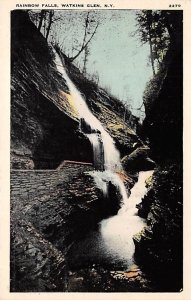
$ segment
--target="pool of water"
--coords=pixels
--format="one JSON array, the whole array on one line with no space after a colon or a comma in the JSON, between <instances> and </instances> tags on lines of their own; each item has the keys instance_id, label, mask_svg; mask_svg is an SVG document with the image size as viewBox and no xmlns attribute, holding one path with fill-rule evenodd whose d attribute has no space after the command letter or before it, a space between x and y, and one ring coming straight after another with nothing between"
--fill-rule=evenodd
<instances>
[{"instance_id":1,"label":"pool of water","mask_svg":"<svg viewBox=\"0 0 191 300\"><path fill-rule=\"evenodd\" d=\"M90 231L83 240L74 243L69 252L68 259L69 265L73 268L79 268L88 267L96 265L107 267L107 268L126 269L134 263L134 253L135 249L133 239L133 235L141 231L146 224L144 219L140 218L137 214L136 204L138 204L147 192L145 180L152 175L153 171L145 171L139 173L139 177L137 182L131 190L131 195L122 204L120 209L116 215L103 220L98 224L98 230Z\"/></svg>"}]
</instances>

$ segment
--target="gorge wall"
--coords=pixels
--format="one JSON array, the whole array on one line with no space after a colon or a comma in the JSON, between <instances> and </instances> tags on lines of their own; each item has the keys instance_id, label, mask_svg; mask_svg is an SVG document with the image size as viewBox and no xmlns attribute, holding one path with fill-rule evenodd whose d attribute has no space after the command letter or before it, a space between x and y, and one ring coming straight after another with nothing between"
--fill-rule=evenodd
<instances>
[{"instance_id":1,"label":"gorge wall","mask_svg":"<svg viewBox=\"0 0 191 300\"><path fill-rule=\"evenodd\" d=\"M176 33L173 37L169 51L166 60L166 73L155 100L145 104L146 106L146 117L143 124L145 132L149 137L152 156L156 162L157 166L150 182L149 192L138 206L139 210L139 215L147 219L147 226L141 233L136 235L134 239L136 247L135 255L137 259L155 278L158 283L157 290L176 291L181 291L183 284L183 209L183 161L182 156L183 112L183 82L182 21L181 17L176 19Z\"/></svg>"}]
</instances>

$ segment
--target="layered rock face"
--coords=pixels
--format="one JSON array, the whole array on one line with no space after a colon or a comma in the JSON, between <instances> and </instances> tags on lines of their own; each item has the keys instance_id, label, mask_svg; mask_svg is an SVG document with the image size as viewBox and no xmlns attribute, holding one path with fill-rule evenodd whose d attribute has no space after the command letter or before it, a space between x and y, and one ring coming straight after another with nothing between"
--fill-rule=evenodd
<instances>
[{"instance_id":1,"label":"layered rock face","mask_svg":"<svg viewBox=\"0 0 191 300\"><path fill-rule=\"evenodd\" d=\"M63 159L80 160L92 161L92 152L87 138L78 131L78 119L74 109L67 99L68 89L65 82L57 71L53 62L53 54L42 35L37 30L33 23L31 23L26 13L22 11L12 12L12 42L11 46L12 64L11 91L11 160L13 168L23 168L27 169L40 168L56 168Z\"/></svg>"},{"instance_id":2,"label":"layered rock face","mask_svg":"<svg viewBox=\"0 0 191 300\"><path fill-rule=\"evenodd\" d=\"M11 160L13 168L38 169L43 169L56 168L62 160L66 159L91 162L92 160L92 148L87 138L78 130L79 126L79 118L68 90L66 83L57 70L54 61L54 55L52 50L48 45L45 39L30 20L26 12L22 11L12 11L12 18L11 45L11 69L12 73L11 80ZM96 116L103 124L115 140L121 152L129 153L134 142L140 142L137 137L134 131L123 122L123 113L124 107L118 100L113 98L97 86L91 81L87 80L74 65L67 63L67 58L65 58L67 67L71 77L85 97L88 104ZM115 110L115 106L120 108Z\"/></svg>"},{"instance_id":3,"label":"layered rock face","mask_svg":"<svg viewBox=\"0 0 191 300\"><path fill-rule=\"evenodd\" d=\"M133 149L133 145L136 143L137 147L142 145L142 142L136 134L133 128L136 128L137 124L137 118L131 114L131 112L127 110L126 113L126 122L124 122L124 114L125 108L123 104L117 99L109 95L101 88L96 84L84 77L75 66L71 65L69 61L68 63L66 58L66 64L68 64L70 76L78 88L85 97L87 103L90 109L97 118L103 125L106 130L107 130L114 140L118 149L119 149L122 157L127 154L131 153Z\"/></svg>"},{"instance_id":4,"label":"layered rock face","mask_svg":"<svg viewBox=\"0 0 191 300\"><path fill-rule=\"evenodd\" d=\"M148 134L151 146L152 156L157 164L152 180L150 180L150 188L148 193L138 206L139 210L139 215L147 219L147 227L139 234L134 237L135 245L135 255L140 264L155 277L157 284L156 288L160 291L180 291L182 288L183 242L182 221L183 213L182 202L183 198L182 169L182 126L183 122L182 113L182 35L182 27L181 20L179 20L179 27L176 38L172 43L167 58L171 58L168 62L167 71L157 98L147 110L147 114L144 123L145 132Z\"/></svg>"}]
</instances>

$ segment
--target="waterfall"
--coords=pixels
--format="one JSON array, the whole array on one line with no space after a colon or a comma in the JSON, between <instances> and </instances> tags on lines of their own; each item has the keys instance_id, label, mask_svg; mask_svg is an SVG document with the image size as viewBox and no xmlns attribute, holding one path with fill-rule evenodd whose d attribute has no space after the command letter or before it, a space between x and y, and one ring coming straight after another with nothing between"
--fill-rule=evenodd
<instances>
[{"instance_id":1,"label":"waterfall","mask_svg":"<svg viewBox=\"0 0 191 300\"><path fill-rule=\"evenodd\" d=\"M89 109L83 97L69 77L63 66L62 61L58 54L55 51L55 62L58 70L66 81L70 91L73 100L78 111L80 118L84 119L86 123L91 129L92 133L87 134L87 137L92 145L93 146L94 156L96 158L97 149L99 144L96 140L95 132L99 132L101 139L103 143L104 155L104 170L116 171L122 169L120 161L120 155L118 150L116 149L114 141L108 133L103 127L99 120L95 117Z\"/></svg>"},{"instance_id":2,"label":"waterfall","mask_svg":"<svg viewBox=\"0 0 191 300\"><path fill-rule=\"evenodd\" d=\"M125 201L127 197L126 190L124 184L122 180L116 173L116 171L122 171L122 166L120 160L120 152L116 149L114 140L104 128L101 123L92 113L88 107L84 98L69 77L64 67L61 59L59 55L55 52L55 62L58 70L66 81L72 98L79 114L80 120L82 120L79 126L86 135L90 142L93 148L93 153L94 165L97 169L101 171L106 170L102 172L95 171L91 173L98 187L102 190L104 195L108 194L107 193L107 183L110 181L118 188L121 194L123 201ZM100 159L103 155L103 161L100 165ZM87 130L83 130L84 127Z\"/></svg>"},{"instance_id":3,"label":"waterfall","mask_svg":"<svg viewBox=\"0 0 191 300\"><path fill-rule=\"evenodd\" d=\"M104 249L111 255L113 259L119 259L124 260L124 264L131 265L134 261L133 254L134 256L135 246L133 240L133 235L141 231L146 224L146 221L137 215L137 210L136 206L143 198L147 192L147 189L145 181L153 174L153 171L144 171L139 173L139 177L137 182L131 190L131 194L129 198L126 198L117 214L117 215L111 217L103 220L100 223L100 231L102 242L104 245Z\"/></svg>"},{"instance_id":4,"label":"waterfall","mask_svg":"<svg viewBox=\"0 0 191 300\"><path fill-rule=\"evenodd\" d=\"M71 253L71 259L74 266L79 265L83 268L85 264L104 266L106 265L113 270L127 270L132 264L136 263L134 260L134 256L135 246L133 240L133 236L142 230L146 224L146 220L137 215L138 210L136 206L146 194L148 189L146 186L145 180L153 174L153 171L144 171L139 173L138 181L131 190L131 195L127 199L125 188L122 182L117 182L121 187L120 191L123 196L123 203L117 214L101 221L97 230L90 231L84 239L77 242L73 245ZM102 187L105 193L107 192L106 186L107 182L103 179L112 176L111 172L105 171L107 172L95 172L95 174L97 185ZM114 178L109 180L118 180L115 176Z\"/></svg>"},{"instance_id":5,"label":"waterfall","mask_svg":"<svg viewBox=\"0 0 191 300\"><path fill-rule=\"evenodd\" d=\"M98 188L103 191L103 192L106 197L107 193L107 184L109 181L118 188L123 200L123 202L124 204L127 200L128 199L125 186L122 180L117 174L107 170L108 171L103 172L99 172L97 171L91 172L91 174L93 177Z\"/></svg>"},{"instance_id":6,"label":"waterfall","mask_svg":"<svg viewBox=\"0 0 191 300\"><path fill-rule=\"evenodd\" d=\"M103 145L103 152L104 158L103 162L104 166L104 170L103 172L99 166L99 171L95 171L91 172L97 186L103 193L106 197L108 192L108 183L110 182L117 187L122 197L123 202L117 215L101 221L100 224L100 233L97 237L97 243L94 236L93 241L91 236L90 240L85 241L85 248L81 247L78 250L82 248L85 252L87 247L86 243L93 244L93 249L85 254L88 256L94 254L95 248L104 255L112 258L112 260L121 259L125 261L128 265L133 263L134 244L132 239L133 235L141 230L145 226L145 221L138 216L136 205L146 193L145 179L152 174L153 171L144 172L140 172L138 181L134 186L128 199L127 195L125 185L116 172L122 170L119 151L117 150L113 139L103 127L99 120L95 117L89 109L83 97L77 89L67 74L64 68L61 60L58 54L56 53L56 57L55 61L58 70L66 81L72 97L79 114L81 120L80 127L83 132L86 131L86 135L93 147L94 159L95 164L102 152L101 145Z\"/></svg>"},{"instance_id":7,"label":"waterfall","mask_svg":"<svg viewBox=\"0 0 191 300\"><path fill-rule=\"evenodd\" d=\"M104 163L103 159L104 153L102 142L100 135L97 133L93 133L89 134L86 134L86 135L90 141L91 144L93 148L93 161L94 167L98 170L102 170L103 172L104 167Z\"/></svg>"}]
</instances>

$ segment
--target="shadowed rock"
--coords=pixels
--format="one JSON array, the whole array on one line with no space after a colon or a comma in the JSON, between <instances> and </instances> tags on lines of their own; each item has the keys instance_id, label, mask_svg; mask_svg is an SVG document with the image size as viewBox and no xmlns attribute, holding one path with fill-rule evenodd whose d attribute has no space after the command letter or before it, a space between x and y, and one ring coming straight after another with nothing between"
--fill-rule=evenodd
<instances>
[{"instance_id":1,"label":"shadowed rock","mask_svg":"<svg viewBox=\"0 0 191 300\"><path fill-rule=\"evenodd\" d=\"M141 171L145 171L152 170L156 166L154 161L149 157L150 153L150 149L148 147L144 146L145 147L140 147L135 150L131 153L122 158L121 162L122 162L123 167L127 172L130 171L136 171L134 172Z\"/></svg>"},{"instance_id":2,"label":"shadowed rock","mask_svg":"<svg viewBox=\"0 0 191 300\"><path fill-rule=\"evenodd\" d=\"M95 185L93 178L83 172L93 170L92 166L86 165L79 166L67 165L60 170L39 171L35 170L21 171L20 170L12 171L11 176L11 279L11 291L19 291L23 292L32 291L40 292L49 291L62 291L66 290L67 278L67 262L65 259L65 255L73 242L81 238L91 229L96 228L98 222L103 218L114 214L117 210L119 206L119 195L114 186L110 182L109 187L109 196L106 200L100 191Z\"/></svg>"}]
</instances>

